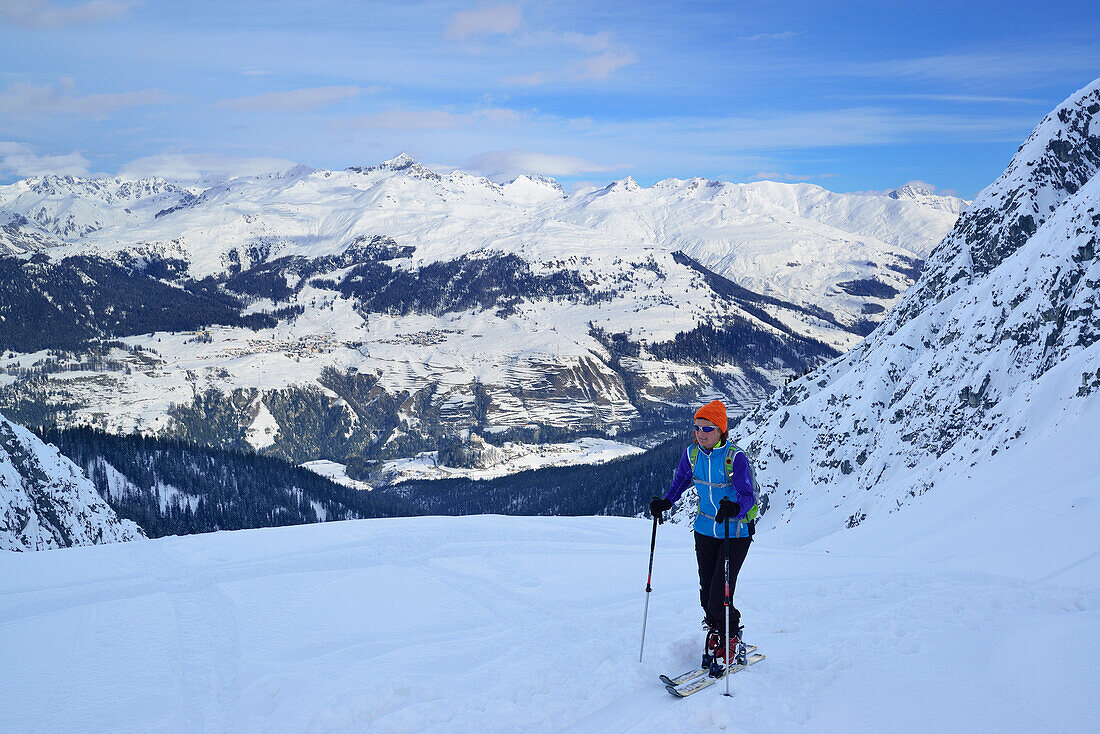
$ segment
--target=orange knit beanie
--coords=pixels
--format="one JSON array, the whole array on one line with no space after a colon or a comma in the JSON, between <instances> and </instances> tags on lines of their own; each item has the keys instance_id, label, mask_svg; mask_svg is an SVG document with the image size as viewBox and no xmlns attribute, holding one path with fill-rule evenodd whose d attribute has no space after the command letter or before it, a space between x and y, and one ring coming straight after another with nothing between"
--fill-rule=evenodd
<instances>
[{"instance_id":1,"label":"orange knit beanie","mask_svg":"<svg viewBox=\"0 0 1100 734\"><path fill-rule=\"evenodd\" d=\"M721 432L725 433L728 428L726 409L725 405L720 401L714 400L700 408L695 414L695 418L708 420L715 424Z\"/></svg>"}]
</instances>

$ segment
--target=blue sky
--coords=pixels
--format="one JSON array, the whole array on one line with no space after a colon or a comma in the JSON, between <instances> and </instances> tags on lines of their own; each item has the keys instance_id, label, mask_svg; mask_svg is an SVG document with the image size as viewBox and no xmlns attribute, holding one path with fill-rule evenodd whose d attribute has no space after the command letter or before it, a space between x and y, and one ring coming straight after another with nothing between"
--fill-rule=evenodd
<instances>
[{"instance_id":1,"label":"blue sky","mask_svg":"<svg viewBox=\"0 0 1100 734\"><path fill-rule=\"evenodd\" d=\"M645 186L666 177L813 182L835 191L884 190L917 179L970 198L998 175L1028 132L1049 109L1100 74L1100 4L1094 2L673 2L546 0L539 2L206 2L3 0L0 4L0 182L45 173L157 174L184 177L269 170L295 162L328 169L375 164L403 151L440 170L460 168L503 180L528 171L553 176L568 187L632 176Z\"/></svg>"}]
</instances>

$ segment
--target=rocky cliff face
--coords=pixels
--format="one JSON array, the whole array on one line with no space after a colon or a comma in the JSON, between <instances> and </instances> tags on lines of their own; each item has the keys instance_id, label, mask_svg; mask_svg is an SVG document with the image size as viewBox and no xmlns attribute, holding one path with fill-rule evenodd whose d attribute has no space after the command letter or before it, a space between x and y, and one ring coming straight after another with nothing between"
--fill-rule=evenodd
<instances>
[{"instance_id":1,"label":"rocky cliff face","mask_svg":"<svg viewBox=\"0 0 1100 734\"><path fill-rule=\"evenodd\" d=\"M45 444L28 431L0 416L0 550L27 551L133 540L144 537L140 529L133 521L121 520L99 495L82 471L50 445Z\"/></svg>"},{"instance_id":2,"label":"rocky cliff face","mask_svg":"<svg viewBox=\"0 0 1100 734\"><path fill-rule=\"evenodd\" d=\"M776 393L745 419L738 432L753 455L771 508L764 523L775 527L798 518L803 538L809 540L901 508L945 483L978 477L994 456L1026 450L1039 458L1071 432L1093 434L1100 428L1097 402L1100 389L1100 262L1097 258L1100 217L1100 79L1066 100L1038 124L1001 176L980 194L932 255L922 276L867 339L843 356ZM1042 465L1019 483L1041 482Z\"/></svg>"}]
</instances>

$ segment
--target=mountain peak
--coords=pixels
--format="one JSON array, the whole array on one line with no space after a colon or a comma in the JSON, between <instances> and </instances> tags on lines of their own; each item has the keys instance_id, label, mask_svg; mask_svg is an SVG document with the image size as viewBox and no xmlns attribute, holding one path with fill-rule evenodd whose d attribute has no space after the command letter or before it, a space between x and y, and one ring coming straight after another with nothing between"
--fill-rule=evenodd
<instances>
[{"instance_id":1,"label":"mountain peak","mask_svg":"<svg viewBox=\"0 0 1100 734\"><path fill-rule=\"evenodd\" d=\"M523 174L511 180L507 185L534 185L538 187L550 189L560 194L564 194L564 190L558 181L550 177L539 174Z\"/></svg>"},{"instance_id":2,"label":"mountain peak","mask_svg":"<svg viewBox=\"0 0 1100 734\"><path fill-rule=\"evenodd\" d=\"M403 152L393 158L385 161L378 167L396 171L399 170L404 170L418 164L411 156Z\"/></svg>"},{"instance_id":3,"label":"mountain peak","mask_svg":"<svg viewBox=\"0 0 1100 734\"><path fill-rule=\"evenodd\" d=\"M418 162L406 153L402 152L395 157L385 161L374 167L351 167L345 170L350 172L361 173L368 173L378 171L383 171L402 174L414 178L432 180L442 180L441 176Z\"/></svg>"},{"instance_id":4,"label":"mountain peak","mask_svg":"<svg viewBox=\"0 0 1100 734\"><path fill-rule=\"evenodd\" d=\"M606 186L604 190L608 192L617 191L627 191L631 192L641 190L642 187L634 180L632 176L627 176L626 178L613 182Z\"/></svg>"},{"instance_id":5,"label":"mountain peak","mask_svg":"<svg viewBox=\"0 0 1100 734\"><path fill-rule=\"evenodd\" d=\"M891 191L887 192L886 196L897 200L916 199L921 199L927 197L935 196L934 188L929 185L919 181L912 181L900 187Z\"/></svg>"}]
</instances>

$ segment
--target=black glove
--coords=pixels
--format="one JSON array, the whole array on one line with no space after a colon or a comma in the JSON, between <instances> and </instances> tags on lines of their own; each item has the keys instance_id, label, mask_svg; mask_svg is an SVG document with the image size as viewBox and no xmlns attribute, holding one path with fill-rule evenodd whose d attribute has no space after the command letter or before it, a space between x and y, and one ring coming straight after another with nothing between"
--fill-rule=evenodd
<instances>
[{"instance_id":1,"label":"black glove","mask_svg":"<svg viewBox=\"0 0 1100 734\"><path fill-rule=\"evenodd\" d=\"M734 519L739 516L741 512L741 508L739 504L726 498L721 500L715 518L717 523L721 524L730 519Z\"/></svg>"},{"instance_id":2,"label":"black glove","mask_svg":"<svg viewBox=\"0 0 1100 734\"><path fill-rule=\"evenodd\" d=\"M650 504L650 512L653 517L657 518L659 523L663 521L663 512L670 510L672 506L672 502L666 498L662 498L654 497Z\"/></svg>"}]
</instances>

